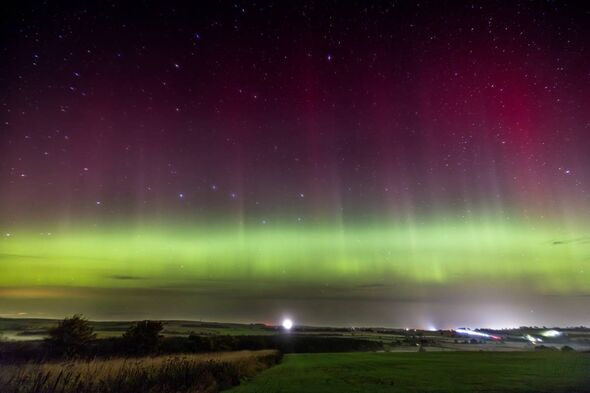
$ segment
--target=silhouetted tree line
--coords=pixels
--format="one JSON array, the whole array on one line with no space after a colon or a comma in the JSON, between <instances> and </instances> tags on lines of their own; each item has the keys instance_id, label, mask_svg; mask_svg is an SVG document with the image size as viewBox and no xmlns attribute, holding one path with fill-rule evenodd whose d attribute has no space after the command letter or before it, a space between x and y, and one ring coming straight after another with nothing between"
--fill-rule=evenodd
<instances>
[{"instance_id":1,"label":"silhouetted tree line","mask_svg":"<svg viewBox=\"0 0 590 393\"><path fill-rule=\"evenodd\" d=\"M421 334L417 334L419 335L412 335L404 337L402 341L403 344L408 345L416 346L421 345L432 345L436 342L434 340L423 337Z\"/></svg>"},{"instance_id":2,"label":"silhouetted tree line","mask_svg":"<svg viewBox=\"0 0 590 393\"><path fill-rule=\"evenodd\" d=\"M384 349L381 342L354 338L332 337L291 334L231 336L227 335L205 336L192 333L185 337L162 337L163 323L158 321L141 321L131 325L122 336L98 339L88 321L79 314L59 322L57 326L49 330L49 338L42 342L6 342L0 344L0 362L39 361L67 358L88 358L143 355L153 355L179 353L211 352L245 350L276 349L284 353L339 352L360 351L372 351Z\"/></svg>"},{"instance_id":3,"label":"silhouetted tree line","mask_svg":"<svg viewBox=\"0 0 590 393\"><path fill-rule=\"evenodd\" d=\"M266 335L216 336L203 336L194 334L190 334L188 340L192 342L199 351L209 352L239 350L276 349L284 353L306 353L329 352L368 351L383 350L383 343L376 341L352 338L317 336L289 334Z\"/></svg>"}]
</instances>

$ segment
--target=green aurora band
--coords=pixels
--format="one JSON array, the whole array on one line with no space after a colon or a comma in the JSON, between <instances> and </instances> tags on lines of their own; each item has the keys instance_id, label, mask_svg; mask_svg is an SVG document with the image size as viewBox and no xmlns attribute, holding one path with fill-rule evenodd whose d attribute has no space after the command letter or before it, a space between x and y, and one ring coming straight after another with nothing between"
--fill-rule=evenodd
<instances>
[{"instance_id":1,"label":"green aurora band","mask_svg":"<svg viewBox=\"0 0 590 393\"><path fill-rule=\"evenodd\" d=\"M402 283L450 286L469 281L495 283L524 282L538 294L590 294L590 282L584 272L590 272L589 240L583 237L584 228L508 223L488 220L464 222L439 221L402 226L376 224L350 227L325 225L316 227L259 225L236 228L210 228L206 226L158 225L129 228L124 226L95 229L84 227L50 233L34 231L16 231L4 234L0 243L0 288L63 287L109 288L132 287L152 288L199 285L200 280L245 281L254 284L258 281L312 285L364 285Z\"/></svg>"}]
</instances>

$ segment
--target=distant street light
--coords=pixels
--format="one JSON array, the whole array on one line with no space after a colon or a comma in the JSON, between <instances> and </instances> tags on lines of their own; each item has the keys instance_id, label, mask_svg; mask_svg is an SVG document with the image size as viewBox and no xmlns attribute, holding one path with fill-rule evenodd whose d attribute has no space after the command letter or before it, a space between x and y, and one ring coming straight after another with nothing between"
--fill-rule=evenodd
<instances>
[{"instance_id":1,"label":"distant street light","mask_svg":"<svg viewBox=\"0 0 590 393\"><path fill-rule=\"evenodd\" d=\"M282 323L283 328L287 330L291 330L293 326L293 321L291 319L287 318L283 320Z\"/></svg>"}]
</instances>

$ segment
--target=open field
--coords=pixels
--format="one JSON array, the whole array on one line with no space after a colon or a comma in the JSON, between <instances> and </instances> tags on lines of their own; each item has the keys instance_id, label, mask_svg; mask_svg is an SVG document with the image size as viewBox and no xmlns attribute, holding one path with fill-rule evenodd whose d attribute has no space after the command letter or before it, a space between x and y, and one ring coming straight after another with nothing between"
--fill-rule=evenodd
<instances>
[{"instance_id":1,"label":"open field","mask_svg":"<svg viewBox=\"0 0 590 393\"><path fill-rule=\"evenodd\" d=\"M3 365L0 369L0 392L7 393L131 393L145 392L176 393L215 392L238 384L242 379L251 377L262 370L275 364L280 361L281 356L277 351L264 350L262 351L246 351L211 354L167 356L85 361L54 362L13 366Z\"/></svg>"},{"instance_id":2,"label":"open field","mask_svg":"<svg viewBox=\"0 0 590 393\"><path fill-rule=\"evenodd\" d=\"M185 336L192 332L201 335L258 335L275 334L276 332L266 328L261 324L247 324L189 321L165 321L165 329L163 334L169 337L180 336ZM57 320L47 319L43 319L21 318L17 319L11 318L0 318L0 333L4 338L21 341L36 340L44 338L48 329L56 324ZM133 322L123 321L90 321L98 338L104 338L120 336L124 332L131 326Z\"/></svg>"},{"instance_id":3,"label":"open field","mask_svg":"<svg viewBox=\"0 0 590 393\"><path fill-rule=\"evenodd\" d=\"M426 353L351 353L329 354L293 354L285 356L283 363L260 374L251 381L232 389L232 393L254 392L258 393L343 392L438 392L547 392L590 392L590 354L547 352L524 352L502 353L460 352Z\"/></svg>"}]
</instances>

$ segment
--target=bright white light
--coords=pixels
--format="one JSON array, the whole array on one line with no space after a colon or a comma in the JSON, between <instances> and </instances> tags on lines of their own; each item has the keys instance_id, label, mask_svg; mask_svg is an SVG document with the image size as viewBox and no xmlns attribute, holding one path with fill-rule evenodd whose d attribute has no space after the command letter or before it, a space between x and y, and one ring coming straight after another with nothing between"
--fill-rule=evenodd
<instances>
[{"instance_id":1,"label":"bright white light","mask_svg":"<svg viewBox=\"0 0 590 393\"><path fill-rule=\"evenodd\" d=\"M287 330L291 330L293 326L293 321L291 319L287 318L283 320L282 323L283 328Z\"/></svg>"},{"instance_id":2,"label":"bright white light","mask_svg":"<svg viewBox=\"0 0 590 393\"><path fill-rule=\"evenodd\" d=\"M556 337L561 336L562 333L560 331L554 330L548 330L541 333L541 335L545 337Z\"/></svg>"},{"instance_id":3,"label":"bright white light","mask_svg":"<svg viewBox=\"0 0 590 393\"><path fill-rule=\"evenodd\" d=\"M484 333L461 328L462 329L457 329L454 331L460 334L465 334L474 336L487 337L491 337L491 335Z\"/></svg>"},{"instance_id":4,"label":"bright white light","mask_svg":"<svg viewBox=\"0 0 590 393\"><path fill-rule=\"evenodd\" d=\"M537 337L534 337L528 334L524 336L529 341L534 344L539 342L543 342L543 340Z\"/></svg>"}]
</instances>

